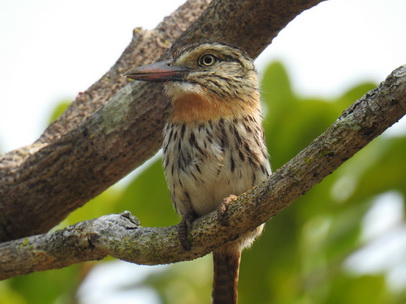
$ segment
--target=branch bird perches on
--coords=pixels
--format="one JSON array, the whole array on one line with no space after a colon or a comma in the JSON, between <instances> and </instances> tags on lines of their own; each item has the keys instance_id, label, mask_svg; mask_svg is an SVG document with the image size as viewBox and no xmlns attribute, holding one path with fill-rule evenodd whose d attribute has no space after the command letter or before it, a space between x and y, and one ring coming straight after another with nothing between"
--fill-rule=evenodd
<instances>
[{"instance_id":1,"label":"branch bird perches on","mask_svg":"<svg viewBox=\"0 0 406 304\"><path fill-rule=\"evenodd\" d=\"M369 92L344 111L334 124L290 161L272 175L268 180L238 197L236 201L229 206L227 213L229 227L224 227L218 222L216 211L195 220L190 234L193 244L191 251L184 251L179 241L176 226L159 228L140 227L137 219L128 212L118 215L109 215L77 224L58 231L25 238L0 244L0 280L32 272L65 267L80 262L101 259L109 255L124 260L140 264L155 265L195 259L206 254L238 235L257 226L271 218L322 180L376 137L406 114L406 65L394 70L379 87Z\"/></svg>"}]
</instances>

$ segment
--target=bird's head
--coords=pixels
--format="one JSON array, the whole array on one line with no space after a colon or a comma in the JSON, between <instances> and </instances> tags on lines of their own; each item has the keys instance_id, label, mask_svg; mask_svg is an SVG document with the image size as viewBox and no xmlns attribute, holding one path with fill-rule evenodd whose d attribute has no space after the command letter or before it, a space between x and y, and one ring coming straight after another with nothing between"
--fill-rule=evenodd
<instances>
[{"instance_id":1,"label":"bird's head","mask_svg":"<svg viewBox=\"0 0 406 304\"><path fill-rule=\"evenodd\" d=\"M188 46L174 53L171 59L131 69L125 75L128 79L155 82L165 82L166 92L171 99L174 107L172 116L172 120L189 121L199 121L223 117L233 117L249 113L243 112L258 111L259 107L259 98L257 76L253 62L246 53L235 47L219 43L196 43Z\"/></svg>"}]
</instances>

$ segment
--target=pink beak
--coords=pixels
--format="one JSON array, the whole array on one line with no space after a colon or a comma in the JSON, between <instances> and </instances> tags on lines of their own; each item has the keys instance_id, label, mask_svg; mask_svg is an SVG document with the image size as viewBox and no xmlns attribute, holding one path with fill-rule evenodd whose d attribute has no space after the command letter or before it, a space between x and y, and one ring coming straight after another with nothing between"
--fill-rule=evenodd
<instances>
[{"instance_id":1,"label":"pink beak","mask_svg":"<svg viewBox=\"0 0 406 304\"><path fill-rule=\"evenodd\" d=\"M166 61L162 61L147 65L133 68L128 71L124 74L128 79L133 80L137 80L154 82L177 81L182 81L190 70L188 68L176 66L171 66L169 60L164 60Z\"/></svg>"}]
</instances>

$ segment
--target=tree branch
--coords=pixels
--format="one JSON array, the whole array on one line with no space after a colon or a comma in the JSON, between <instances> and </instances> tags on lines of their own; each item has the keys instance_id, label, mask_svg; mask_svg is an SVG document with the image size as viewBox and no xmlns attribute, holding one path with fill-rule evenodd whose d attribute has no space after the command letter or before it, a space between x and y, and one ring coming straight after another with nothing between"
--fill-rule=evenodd
<instances>
[{"instance_id":1,"label":"tree branch","mask_svg":"<svg viewBox=\"0 0 406 304\"><path fill-rule=\"evenodd\" d=\"M122 73L131 67L154 61L165 55L168 47L177 39L175 47L201 40L214 40L231 43L239 46L255 58L290 21L303 11L324 0L214 0L206 10L209 0L190 0L167 18L154 31L135 30L133 40L111 70L85 92L79 95L70 108L54 123L43 134L34 144L9 153L0 158L0 241L5 241L45 232L57 224L71 212L113 184L153 155L161 147L161 131L171 107L158 86L142 83L133 83L127 85ZM192 25L185 34L181 35L197 18L204 11L198 21Z\"/></svg>"},{"instance_id":2,"label":"tree branch","mask_svg":"<svg viewBox=\"0 0 406 304\"><path fill-rule=\"evenodd\" d=\"M196 220L190 233L190 239L192 243L192 250L184 251L179 241L176 227L151 228L139 226L138 220L128 212L118 215L110 215L77 224L58 231L0 244L0 279L42 270L64 267L78 262L101 259L108 255L124 260L140 264L156 265L194 259L210 252L227 241L234 239L243 233L267 221L317 184L376 137L406 114L406 65L397 69L377 88L368 93L343 112L336 122L294 158L270 176L268 180L239 196L235 202L229 206L227 214L229 227L219 225L215 211Z\"/></svg>"}]
</instances>

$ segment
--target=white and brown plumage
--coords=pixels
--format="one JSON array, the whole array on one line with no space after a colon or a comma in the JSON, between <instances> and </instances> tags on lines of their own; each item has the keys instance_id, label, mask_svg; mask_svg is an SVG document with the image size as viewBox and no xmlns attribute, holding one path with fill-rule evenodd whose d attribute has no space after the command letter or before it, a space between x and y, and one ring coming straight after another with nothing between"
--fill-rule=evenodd
<instances>
[{"instance_id":1,"label":"white and brown plumage","mask_svg":"<svg viewBox=\"0 0 406 304\"><path fill-rule=\"evenodd\" d=\"M237 48L219 43L198 43L186 47L175 53L172 59L131 70L125 75L132 79L157 82L165 81L166 93L172 99L173 111L164 129L163 160L166 178L176 210L182 217L182 227L186 227L188 222L194 218L215 211L227 196L240 194L267 178L271 172L261 123L262 119L256 72L252 60L243 52ZM262 231L261 226L256 229L241 236L236 240L224 245L213 252L214 270L213 303L237 303L237 292L238 274L241 251L251 243ZM185 229L181 229L181 237Z\"/></svg>"}]
</instances>

